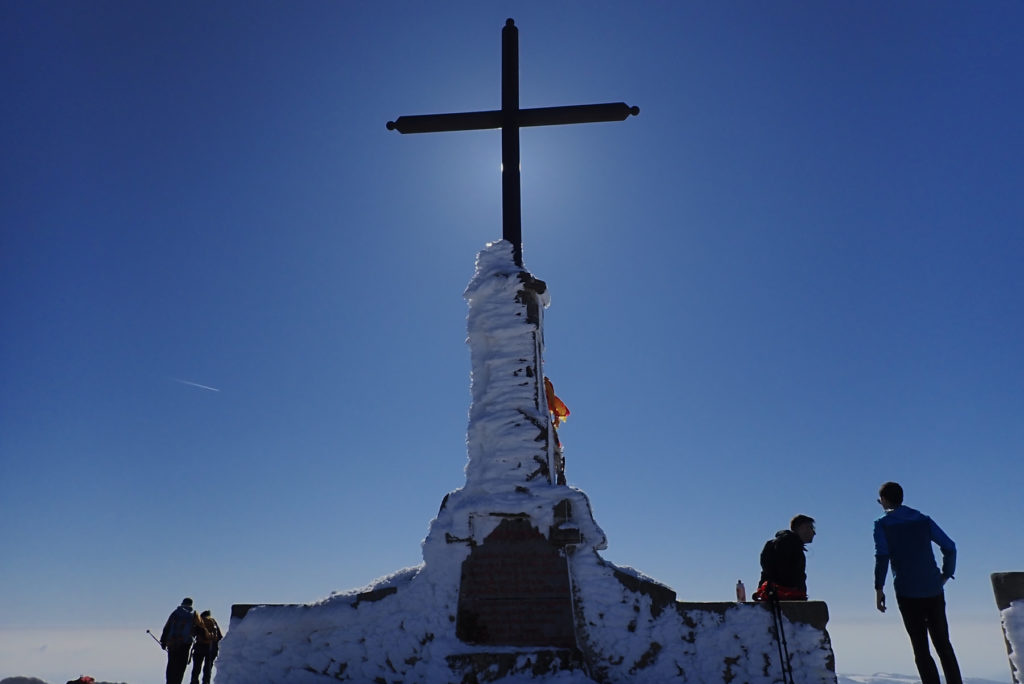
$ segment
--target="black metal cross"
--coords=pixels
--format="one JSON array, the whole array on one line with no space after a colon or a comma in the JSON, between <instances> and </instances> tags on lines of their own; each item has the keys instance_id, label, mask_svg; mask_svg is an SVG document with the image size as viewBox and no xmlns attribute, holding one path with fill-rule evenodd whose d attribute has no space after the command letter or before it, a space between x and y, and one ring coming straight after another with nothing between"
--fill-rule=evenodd
<instances>
[{"instance_id":1,"label":"black metal cross","mask_svg":"<svg viewBox=\"0 0 1024 684\"><path fill-rule=\"evenodd\" d=\"M502 101L500 110L429 115L402 116L387 123L387 128L402 133L417 133L502 128L502 176L503 238L513 244L515 264L522 266L521 209L519 131L521 127L625 120L630 115L638 115L639 108L629 106L622 102L615 103L519 109L518 31L512 19L508 19L502 31Z\"/></svg>"}]
</instances>

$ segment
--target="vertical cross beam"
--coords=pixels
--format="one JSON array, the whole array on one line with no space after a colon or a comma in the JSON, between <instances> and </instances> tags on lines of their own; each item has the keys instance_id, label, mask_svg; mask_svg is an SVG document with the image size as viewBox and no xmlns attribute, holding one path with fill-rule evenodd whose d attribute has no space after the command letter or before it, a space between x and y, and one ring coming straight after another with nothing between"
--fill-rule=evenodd
<instances>
[{"instance_id":1,"label":"vertical cross beam","mask_svg":"<svg viewBox=\"0 0 1024 684\"><path fill-rule=\"evenodd\" d=\"M503 238L512 243L515 263L522 268L521 186L519 132L519 86L518 29L510 17L502 30L502 176Z\"/></svg>"}]
</instances>

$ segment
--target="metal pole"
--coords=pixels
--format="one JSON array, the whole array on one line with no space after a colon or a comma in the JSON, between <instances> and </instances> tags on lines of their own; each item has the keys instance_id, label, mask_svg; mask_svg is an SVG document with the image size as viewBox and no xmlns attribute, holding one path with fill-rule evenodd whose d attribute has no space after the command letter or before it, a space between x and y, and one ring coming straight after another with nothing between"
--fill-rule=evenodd
<instances>
[{"instance_id":1,"label":"metal pole","mask_svg":"<svg viewBox=\"0 0 1024 684\"><path fill-rule=\"evenodd\" d=\"M164 649L163 644L160 643L159 639L156 638L151 631L147 629L146 632L148 634L152 637L154 641Z\"/></svg>"},{"instance_id":2,"label":"metal pole","mask_svg":"<svg viewBox=\"0 0 1024 684\"><path fill-rule=\"evenodd\" d=\"M779 599L777 593L776 587L773 583L769 583L768 588L768 594L774 622L781 668L782 668L783 684L795 684L793 677L792 668L789 659L790 658L783 627L783 616Z\"/></svg>"},{"instance_id":3,"label":"metal pole","mask_svg":"<svg viewBox=\"0 0 1024 684\"><path fill-rule=\"evenodd\" d=\"M519 84L518 61L518 30L511 18L506 21L502 31L502 195L503 217L503 238L513 244L514 261L518 266L523 267L521 228L521 210L520 199L521 193L519 131Z\"/></svg>"}]
</instances>

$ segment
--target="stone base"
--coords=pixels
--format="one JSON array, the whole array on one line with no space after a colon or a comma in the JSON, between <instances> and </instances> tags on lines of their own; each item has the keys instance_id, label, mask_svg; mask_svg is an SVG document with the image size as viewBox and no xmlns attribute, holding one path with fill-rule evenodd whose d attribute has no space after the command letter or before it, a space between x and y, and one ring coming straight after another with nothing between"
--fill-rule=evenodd
<instances>
[{"instance_id":1,"label":"stone base","mask_svg":"<svg viewBox=\"0 0 1024 684\"><path fill-rule=\"evenodd\" d=\"M365 609L380 610L387 616L389 602L401 599L403 589L388 588L346 596L339 605L265 605L239 604L232 607L231 625L218 664L218 683L247 684L252 681L367 682L442 684L485 684L509 677L559 680L573 672L573 681L592 681L598 684L679 682L777 684L781 675L770 610L763 604L677 602L669 588L618 572L626 582L617 582L624 588L624 603L578 606L582 619L596 609L608 619L603 629L587 622L581 623L581 648L488 648L450 641L456 648L447 652L434 646L441 640L434 632L410 633L410 626L398 618L359 616ZM828 609L823 602L780 603L797 681L810 684L835 684L834 660L827 631ZM392 658L381 662L366 662L362 645L364 640L386 638L396 644ZM361 624L363 637L355 641L338 641L331 633L331 625L348 623L352 619ZM296 669L282 669L277 660L301 663ZM259 644L259 651L246 646L249 635ZM301 662L289 653L304 650ZM280 637L274 641L267 638L272 631ZM354 632L346 626L341 633ZM451 637L455 626L451 616Z\"/></svg>"},{"instance_id":2,"label":"stone base","mask_svg":"<svg viewBox=\"0 0 1024 684\"><path fill-rule=\"evenodd\" d=\"M828 608L821 602L782 602L783 648L775 618L767 606L756 603L682 603L669 587L633 569L606 562L597 551L604 546L604 536L593 520L585 495L568 487L545 487L489 496L492 505L481 507L478 493L460 490L444 502L424 544L424 563L383 579L361 591L334 595L314 604L291 606L236 606L218 658L218 684L250 684L255 681L327 684L340 681L391 684L479 684L504 680L591 681L600 684L662 684L669 682L712 684L777 684L787 656L800 684L836 684L834 658L827 630Z\"/></svg>"}]
</instances>

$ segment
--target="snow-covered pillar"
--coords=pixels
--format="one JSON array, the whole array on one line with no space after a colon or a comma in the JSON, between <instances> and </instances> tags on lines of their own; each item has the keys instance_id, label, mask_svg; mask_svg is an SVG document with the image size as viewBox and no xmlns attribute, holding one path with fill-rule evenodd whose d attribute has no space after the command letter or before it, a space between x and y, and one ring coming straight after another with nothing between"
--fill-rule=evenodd
<instances>
[{"instance_id":1,"label":"snow-covered pillar","mask_svg":"<svg viewBox=\"0 0 1024 684\"><path fill-rule=\"evenodd\" d=\"M515 264L511 242L503 240L489 245L478 254L475 274L464 294L468 302L468 342L471 351L472 399L468 431L468 457L466 489L495 493L505 493L537 484L549 485L555 481L555 471L550 444L552 431L543 382L543 312L550 302L545 283Z\"/></svg>"},{"instance_id":2,"label":"snow-covered pillar","mask_svg":"<svg viewBox=\"0 0 1024 684\"><path fill-rule=\"evenodd\" d=\"M1001 621L1010 664L1012 681L1016 684L1024 684L1024 572L992 573L991 579L997 606L1000 611Z\"/></svg>"}]
</instances>

